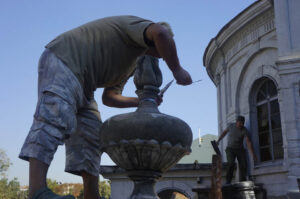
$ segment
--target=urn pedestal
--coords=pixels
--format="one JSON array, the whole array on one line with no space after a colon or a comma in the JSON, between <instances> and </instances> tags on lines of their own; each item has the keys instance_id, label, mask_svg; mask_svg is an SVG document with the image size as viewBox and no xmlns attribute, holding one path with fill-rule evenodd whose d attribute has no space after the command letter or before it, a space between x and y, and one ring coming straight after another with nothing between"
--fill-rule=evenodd
<instances>
[{"instance_id":1,"label":"urn pedestal","mask_svg":"<svg viewBox=\"0 0 300 199\"><path fill-rule=\"evenodd\" d=\"M157 59L149 56L143 56L138 62L138 66L136 70L134 79L140 103L135 112L117 115L110 118L104 122L101 131L101 141L102 151L106 152L115 163L120 167L126 170L129 178L134 181L134 189L129 199L159 199L154 190L154 185L161 175L180 160L183 156L190 153L190 148L192 141L192 133L190 127L183 121L175 117L160 113L157 107L156 99L159 92L158 88L161 84L161 74L158 65Z\"/></svg>"}]
</instances>

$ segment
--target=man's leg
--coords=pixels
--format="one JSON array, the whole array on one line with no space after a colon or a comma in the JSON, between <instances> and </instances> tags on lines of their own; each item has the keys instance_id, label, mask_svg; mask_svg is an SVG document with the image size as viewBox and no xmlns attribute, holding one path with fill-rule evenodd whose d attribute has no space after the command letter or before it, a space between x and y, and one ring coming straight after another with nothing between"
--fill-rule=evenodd
<instances>
[{"instance_id":1,"label":"man's leg","mask_svg":"<svg viewBox=\"0 0 300 199\"><path fill-rule=\"evenodd\" d=\"M46 164L34 158L29 158L30 167L29 168L29 198L32 198L33 194L37 192L39 190L47 186L46 179L47 174L49 166L49 165Z\"/></svg>"},{"instance_id":2,"label":"man's leg","mask_svg":"<svg viewBox=\"0 0 300 199\"><path fill-rule=\"evenodd\" d=\"M228 164L226 179L226 184L230 184L232 180L233 176L233 174L235 166L235 155L233 151L229 148L227 148L226 151L227 160Z\"/></svg>"},{"instance_id":3,"label":"man's leg","mask_svg":"<svg viewBox=\"0 0 300 199\"><path fill-rule=\"evenodd\" d=\"M46 186L46 179L48 168L59 145L63 144L65 139L75 132L77 123L76 118L77 107L81 107L82 101L83 91L78 80L72 72L49 50L45 50L40 59L39 64L38 91L38 103L34 117L34 121L32 126L23 146L19 157L30 162L30 194L40 198L59 198L58 196L52 193ZM35 190L43 186L45 187L35 194L33 194ZM75 198L73 197L65 197L59 197L61 198Z\"/></svg>"},{"instance_id":4,"label":"man's leg","mask_svg":"<svg viewBox=\"0 0 300 199\"><path fill-rule=\"evenodd\" d=\"M57 195L50 190L47 186L46 178L49 165L46 164L34 158L29 158L30 165L30 169L29 178L30 176L29 183L29 193L28 198L31 199L75 199L73 196L69 195L65 196L61 196Z\"/></svg>"},{"instance_id":5,"label":"man's leg","mask_svg":"<svg viewBox=\"0 0 300 199\"><path fill-rule=\"evenodd\" d=\"M86 172L82 172L82 174L81 174L83 179L84 189L84 199L100 199L99 188L99 178L100 177L91 175Z\"/></svg>"},{"instance_id":6,"label":"man's leg","mask_svg":"<svg viewBox=\"0 0 300 199\"><path fill-rule=\"evenodd\" d=\"M240 181L246 181L247 179L246 180L247 172L247 165L246 154L244 149L243 149L237 152L237 159L239 164L240 176Z\"/></svg>"},{"instance_id":7,"label":"man's leg","mask_svg":"<svg viewBox=\"0 0 300 199\"><path fill-rule=\"evenodd\" d=\"M101 153L99 143L100 145L100 129L102 124L99 111L98 110L97 104L94 100L90 100L85 106L78 110L77 117L77 128L76 132L67 139L65 143L66 147L66 166L65 171L74 174L82 176L84 185L84 199L99 199L99 188L98 183Z\"/></svg>"},{"instance_id":8,"label":"man's leg","mask_svg":"<svg viewBox=\"0 0 300 199\"><path fill-rule=\"evenodd\" d=\"M19 157L25 160L29 160L29 194L30 198L35 197L41 197L46 194L48 198L54 197L47 188L46 180L48 168L57 149L58 145L62 145L66 135L71 134L76 125L76 117L73 109L68 102L63 99L59 96L53 93L45 92L40 99L35 115L35 119L28 135L23 146ZM41 189L45 191L44 194L40 193ZM40 195L42 196L37 196L36 194Z\"/></svg>"}]
</instances>

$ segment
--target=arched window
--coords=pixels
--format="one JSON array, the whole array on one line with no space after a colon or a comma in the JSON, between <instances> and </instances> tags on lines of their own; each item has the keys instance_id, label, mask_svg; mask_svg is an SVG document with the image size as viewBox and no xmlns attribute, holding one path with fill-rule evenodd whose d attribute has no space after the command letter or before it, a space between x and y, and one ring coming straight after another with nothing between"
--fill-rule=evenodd
<instances>
[{"instance_id":1,"label":"arched window","mask_svg":"<svg viewBox=\"0 0 300 199\"><path fill-rule=\"evenodd\" d=\"M282 132L281 125L280 112L278 100L278 94L276 86L272 80L268 78L263 78L259 83L256 89L255 102L257 125L260 159L261 162L271 161L281 159L283 158L283 149Z\"/></svg>"}]
</instances>

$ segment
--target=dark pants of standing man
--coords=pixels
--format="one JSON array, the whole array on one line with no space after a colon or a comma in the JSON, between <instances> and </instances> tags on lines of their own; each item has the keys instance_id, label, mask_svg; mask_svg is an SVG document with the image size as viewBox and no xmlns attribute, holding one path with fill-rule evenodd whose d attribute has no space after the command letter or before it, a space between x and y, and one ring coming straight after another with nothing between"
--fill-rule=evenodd
<instances>
[{"instance_id":1,"label":"dark pants of standing man","mask_svg":"<svg viewBox=\"0 0 300 199\"><path fill-rule=\"evenodd\" d=\"M231 183L235 166L235 159L237 158L239 166L240 174L240 181L246 181L247 166L245 149L243 148L236 149L230 148L227 147L226 150L227 160L228 162L228 166L226 178L226 182L227 184Z\"/></svg>"}]
</instances>

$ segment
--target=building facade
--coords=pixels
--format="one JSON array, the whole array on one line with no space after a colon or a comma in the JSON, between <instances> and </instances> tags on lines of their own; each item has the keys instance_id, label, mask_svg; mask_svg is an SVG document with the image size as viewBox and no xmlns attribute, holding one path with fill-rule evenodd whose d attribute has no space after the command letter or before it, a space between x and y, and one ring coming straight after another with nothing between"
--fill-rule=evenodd
<instances>
[{"instance_id":1,"label":"building facade","mask_svg":"<svg viewBox=\"0 0 300 199\"><path fill-rule=\"evenodd\" d=\"M218 108L218 125L220 134L227 127L229 123L234 122L237 115L243 115L246 119L246 125L250 131L256 154L259 158L258 162L251 161L251 173L254 177L256 183L262 183L267 191L268 196L282 196L299 191L300 175L300 36L300 13L300 0L260 0L251 5L234 18L220 30L216 37L212 39L206 49L203 59L207 72L217 88ZM220 146L223 152L226 150L226 136Z\"/></svg>"}]
</instances>

